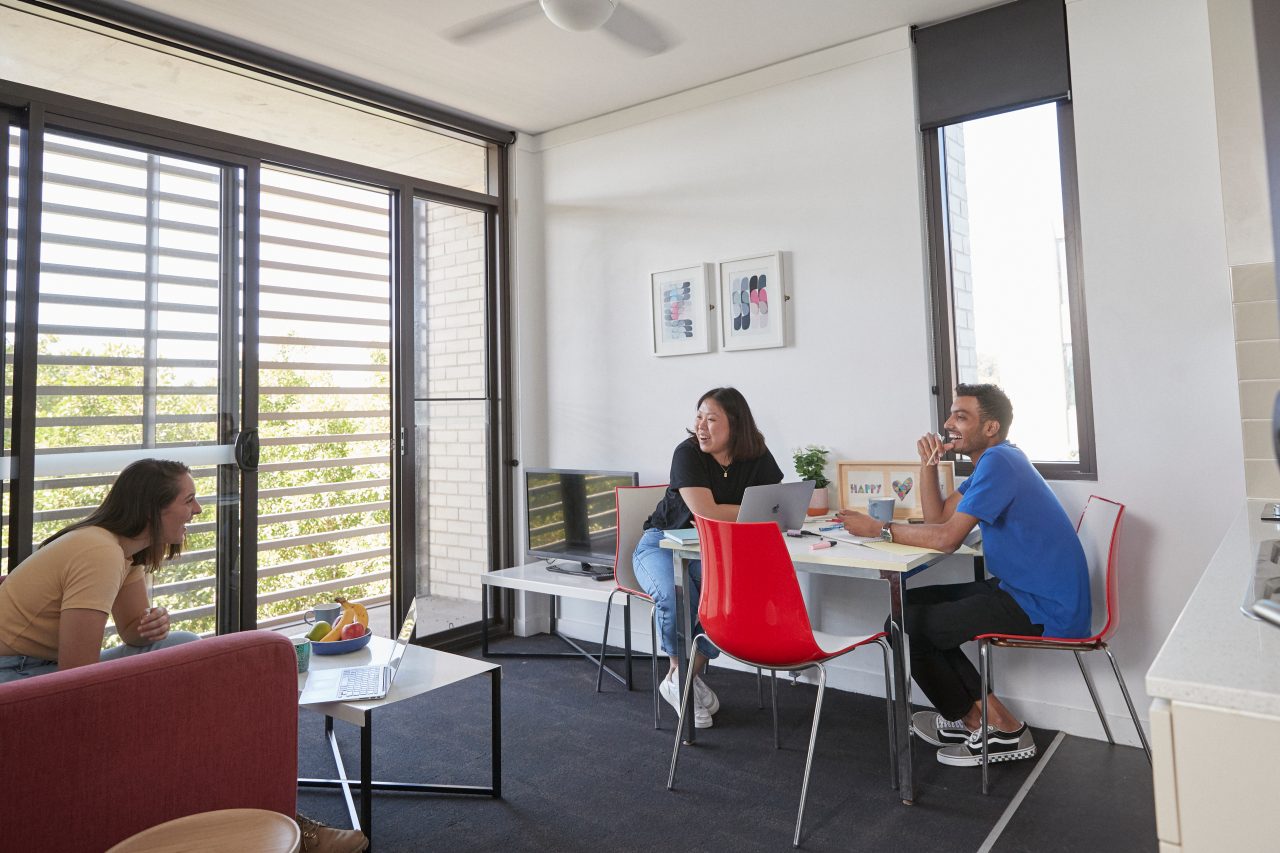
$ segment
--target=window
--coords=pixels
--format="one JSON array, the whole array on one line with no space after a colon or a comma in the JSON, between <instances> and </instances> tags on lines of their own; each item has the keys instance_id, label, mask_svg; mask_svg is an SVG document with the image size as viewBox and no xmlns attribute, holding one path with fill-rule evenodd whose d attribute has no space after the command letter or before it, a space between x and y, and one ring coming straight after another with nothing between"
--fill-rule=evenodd
<instances>
[{"instance_id":1,"label":"window","mask_svg":"<svg viewBox=\"0 0 1280 853\"><path fill-rule=\"evenodd\" d=\"M941 198L935 200L941 220L933 239L944 243L943 269L935 271L936 336L941 420L951 404L950 393L956 383L993 383L1001 386L1015 404L1015 417L1011 437L1046 474L1061 478L1086 477L1094 473L1083 313L1079 292L1074 206L1063 203L1074 194L1074 170L1062 153L1070 153L1071 113L1068 103L1042 105L949 125L933 131L930 148L935 150Z\"/></svg>"},{"instance_id":2,"label":"window","mask_svg":"<svg viewBox=\"0 0 1280 853\"><path fill-rule=\"evenodd\" d=\"M1065 19L1061 0L1021 0L916 31L917 91L923 139L932 292L935 375L939 425L947 419L956 383L993 383L1002 387L1013 402L1015 414L1010 435L1047 478L1095 479L1096 473L1080 253L1073 127ZM967 474L970 463L960 459L956 470Z\"/></svg>"}]
</instances>

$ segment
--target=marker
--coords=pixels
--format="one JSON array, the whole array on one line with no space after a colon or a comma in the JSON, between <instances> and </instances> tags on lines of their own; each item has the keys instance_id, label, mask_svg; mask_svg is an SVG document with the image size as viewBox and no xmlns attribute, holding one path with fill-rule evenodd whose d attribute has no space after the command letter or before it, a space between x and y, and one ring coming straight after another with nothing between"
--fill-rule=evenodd
<instances>
[{"instance_id":1,"label":"marker","mask_svg":"<svg viewBox=\"0 0 1280 853\"><path fill-rule=\"evenodd\" d=\"M810 545L809 550L813 551L831 548L837 543L832 540L824 540Z\"/></svg>"}]
</instances>

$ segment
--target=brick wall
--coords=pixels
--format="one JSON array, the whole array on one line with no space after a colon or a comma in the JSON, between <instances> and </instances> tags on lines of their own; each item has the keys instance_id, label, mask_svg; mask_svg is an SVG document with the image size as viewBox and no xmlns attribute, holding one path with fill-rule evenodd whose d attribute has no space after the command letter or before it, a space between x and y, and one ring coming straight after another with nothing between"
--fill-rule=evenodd
<instances>
[{"instance_id":1,"label":"brick wall","mask_svg":"<svg viewBox=\"0 0 1280 853\"><path fill-rule=\"evenodd\" d=\"M417 202L417 246L425 248L425 257L419 257L415 304L415 375L418 508L417 512L418 594L479 602L480 575L488 570L487 462L486 457L485 312L484 214L434 202Z\"/></svg>"}]
</instances>

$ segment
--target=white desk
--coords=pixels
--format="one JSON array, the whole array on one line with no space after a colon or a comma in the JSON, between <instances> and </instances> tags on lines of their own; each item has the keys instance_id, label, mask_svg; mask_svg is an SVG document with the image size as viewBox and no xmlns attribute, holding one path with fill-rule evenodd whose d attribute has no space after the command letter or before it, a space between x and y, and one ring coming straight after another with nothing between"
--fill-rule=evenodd
<instances>
[{"instance_id":1,"label":"white desk","mask_svg":"<svg viewBox=\"0 0 1280 853\"><path fill-rule=\"evenodd\" d=\"M828 575L879 579L889 583L895 719L901 799L908 804L914 800L908 691L910 674L904 627L905 580L908 575L931 566L950 555L939 553L898 555L844 542L826 550L812 551L808 548L815 540L810 537L797 538L783 537L797 571ZM679 620L683 632L678 642L679 684L685 684L685 669L688 664L687 646L693 638L689 596L689 562L701 558L698 545L684 546L665 539L660 546L672 552L676 579L684 593L678 598ZM682 738L691 743L696 737L691 715L686 713ZM966 549L962 553L974 553Z\"/></svg>"},{"instance_id":2,"label":"white desk","mask_svg":"<svg viewBox=\"0 0 1280 853\"><path fill-rule=\"evenodd\" d=\"M299 787L342 788L353 826L361 829L372 843L371 794L374 789L428 793L478 795L501 798L501 669L499 665L409 644L388 695L380 700L315 704L300 707L324 715L326 736L335 760L339 779L299 779ZM373 781L371 768L373 714L381 708L486 673L491 678L491 785L475 786ZM343 655L311 655L309 672L387 662L394 644L391 639L375 636L364 649ZM334 718L361 727L360 766L360 811L357 815L343 760L333 729ZM309 673L300 673L297 678L300 692Z\"/></svg>"},{"instance_id":3,"label":"white desk","mask_svg":"<svg viewBox=\"0 0 1280 853\"><path fill-rule=\"evenodd\" d=\"M482 594L482 657L583 657L599 666L600 658L584 648L573 639L556 631L557 607L560 598L594 601L609 606L618 589L611 578L606 581L598 581L588 577L549 571L545 560L487 573L481 576L482 585L544 594L552 597L550 632L573 648L573 652L494 652L489 649L488 625L489 619L488 594ZM599 653L607 659L625 659L625 671L622 675L605 665L602 670L630 690L632 687L632 657L648 658L648 655L633 655L630 646L631 625L630 612L630 596L624 596L624 653L606 653L603 645Z\"/></svg>"}]
</instances>

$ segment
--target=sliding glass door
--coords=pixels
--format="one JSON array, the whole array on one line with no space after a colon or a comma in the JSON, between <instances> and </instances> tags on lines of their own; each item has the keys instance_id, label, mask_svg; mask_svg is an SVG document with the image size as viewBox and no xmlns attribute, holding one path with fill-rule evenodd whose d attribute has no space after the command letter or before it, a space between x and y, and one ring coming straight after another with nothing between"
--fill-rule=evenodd
<instances>
[{"instance_id":1,"label":"sliding glass door","mask_svg":"<svg viewBox=\"0 0 1280 853\"><path fill-rule=\"evenodd\" d=\"M15 562L59 528L86 515L101 499L117 473L136 458L155 457L179 460L190 465L205 512L191 525L184 553L156 576L155 596L181 628L207 633L215 631L217 576L234 574L235 550L218 548L220 514L238 510L236 496L219 493L219 470L233 466L232 445L241 414L235 409L240 341L233 314L242 279L236 215L242 175L238 168L52 129L33 141L28 151L12 133L9 154L10 273L6 279L6 390L7 416L18 400L19 418L6 417L8 461L5 524L7 556ZM17 252L18 180L39 197L38 228L30 228L24 253ZM30 269L38 256L38 277Z\"/></svg>"}]
</instances>

